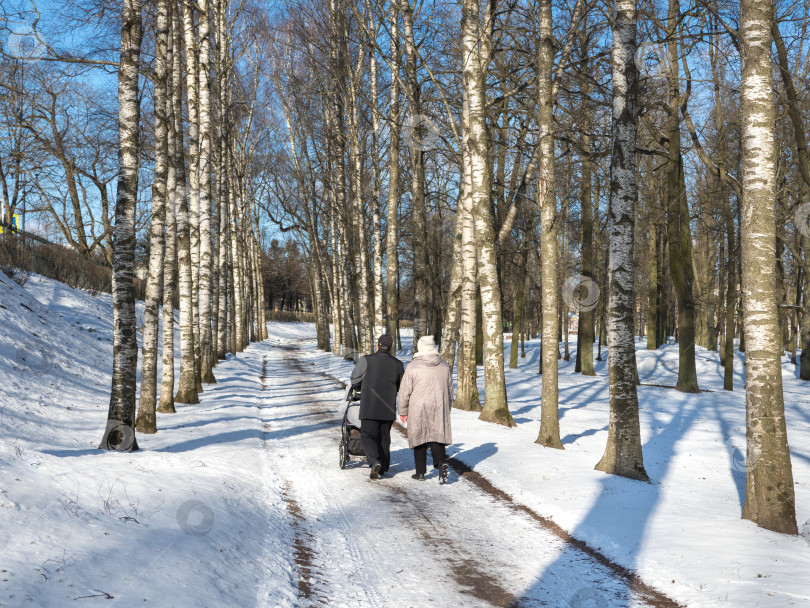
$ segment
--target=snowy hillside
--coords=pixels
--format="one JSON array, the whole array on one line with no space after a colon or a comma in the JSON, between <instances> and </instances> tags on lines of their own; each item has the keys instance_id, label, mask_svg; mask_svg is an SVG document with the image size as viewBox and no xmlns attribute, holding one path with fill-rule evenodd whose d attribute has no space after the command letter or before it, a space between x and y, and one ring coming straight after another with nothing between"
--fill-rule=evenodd
<instances>
[{"instance_id":1,"label":"snowy hillside","mask_svg":"<svg viewBox=\"0 0 810 608\"><path fill-rule=\"evenodd\" d=\"M263 586L272 585L276 605L291 605L294 592L290 524L280 496L280 487L257 445L261 427L255 413L261 387L261 364L241 355L221 364L218 371L227 380L207 390L200 406L178 406L178 414L160 418L158 435L138 437L143 451L132 454L96 450L106 420L112 355L110 296L93 297L50 280L33 275L23 289L2 275L0 279L0 316L4 328L0 340L0 543L3 548L0 606L62 607L77 599L112 599L115 606L253 606Z\"/></svg>"},{"instance_id":2,"label":"snowy hillside","mask_svg":"<svg viewBox=\"0 0 810 608\"><path fill-rule=\"evenodd\" d=\"M106 418L112 350L110 296L92 296L33 275L24 288L0 276L0 546L0 606L76 606L98 601L117 606L460 606L632 607L654 605L597 565L498 498L488 497L454 471L448 486L412 482L413 459L404 437L394 437L392 478L373 483L360 464L341 472L337 465L338 422L334 410L352 365L314 348L314 325L270 324L270 339L217 366L218 385L207 386L198 406L179 405L176 415L158 415L158 434L138 437L141 451L125 455L96 450ZM687 395L665 388L642 386L639 391L645 464L653 483L634 482L593 471L606 440L608 397L605 363L598 364L595 379L573 374L574 361L560 363L561 452L534 445L539 423L538 342L532 341L518 370L508 370L510 407L519 425L514 430L479 422L475 413L453 411L454 458L475 469L513 501L552 521L618 565L637 572L642 581L679 604L692 607L759 607L810 606L810 405L810 391L794 378L792 366L785 360L785 391L799 524L805 536L791 537L768 532L740 519L744 487L744 392L725 393L715 353L698 352L701 395ZM642 384L673 385L677 369L677 345L649 352L639 343L638 360ZM405 337L404 361L410 360L410 339ZM735 385L742 387L742 359Z\"/></svg>"}]
</instances>

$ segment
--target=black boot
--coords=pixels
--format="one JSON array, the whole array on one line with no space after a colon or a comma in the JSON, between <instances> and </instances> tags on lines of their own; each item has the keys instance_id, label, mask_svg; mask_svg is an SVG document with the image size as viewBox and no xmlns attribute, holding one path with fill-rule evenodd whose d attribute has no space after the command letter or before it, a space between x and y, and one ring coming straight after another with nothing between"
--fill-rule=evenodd
<instances>
[{"instance_id":1,"label":"black boot","mask_svg":"<svg viewBox=\"0 0 810 608\"><path fill-rule=\"evenodd\" d=\"M381 479L380 478L381 463L377 463L373 465L370 475L370 479L375 480Z\"/></svg>"},{"instance_id":2,"label":"black boot","mask_svg":"<svg viewBox=\"0 0 810 608\"><path fill-rule=\"evenodd\" d=\"M412 479L414 479L418 481L424 481L425 479L425 475L421 473L416 473L412 475Z\"/></svg>"}]
</instances>

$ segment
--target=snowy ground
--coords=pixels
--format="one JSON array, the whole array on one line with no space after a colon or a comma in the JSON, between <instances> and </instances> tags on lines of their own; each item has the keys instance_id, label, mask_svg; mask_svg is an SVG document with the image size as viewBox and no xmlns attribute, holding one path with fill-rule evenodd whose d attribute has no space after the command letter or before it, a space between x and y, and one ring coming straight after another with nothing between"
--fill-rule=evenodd
<instances>
[{"instance_id":1,"label":"snowy ground","mask_svg":"<svg viewBox=\"0 0 810 608\"><path fill-rule=\"evenodd\" d=\"M106 416L112 348L109 296L93 297L35 275L23 289L0 274L0 543L0 606L64 606L100 602L120 606L538 606L592 608L657 605L647 596L629 590L624 577L549 531L533 517L453 472L448 485L410 480L414 460L403 436L394 432L392 476L372 483L362 463L338 470L339 425L334 410L343 392L334 378L348 378L352 365L315 349L311 324L270 324L271 338L217 366L218 385L207 386L198 406L179 406L176 415L159 415L157 435L139 437L140 451L129 455L97 451ZM563 452L534 445L539 423L538 344L530 342L519 369L507 371L510 405L519 426L510 430L476 420L476 414L454 411L454 457L479 472L517 503L554 522L616 564L638 573L644 582L685 606L810 607L810 407L810 394L785 363L785 389L801 537L793 538L767 532L739 519L744 487L744 392L724 393L715 354L698 350L700 387L714 391L692 396L646 385L640 388L645 464L653 483L643 485L593 471L605 444L608 406L605 364L598 364L595 379L573 374L573 361L561 364L560 393ZM677 345L649 353L639 344L639 372L643 383L674 385L677 369ZM410 360L409 338L400 358ZM736 386L742 387L742 359Z\"/></svg>"},{"instance_id":2,"label":"snowy ground","mask_svg":"<svg viewBox=\"0 0 810 608\"><path fill-rule=\"evenodd\" d=\"M0 475L0 606L62 607L102 601L107 606L253 606L269 587L277 605L292 605L295 600L295 570L289 549L294 538L279 479L261 443L261 347L256 345L217 368L223 382L207 389L199 406L178 406L178 414L159 417L160 433L138 437L142 450L130 455L96 450L106 418L112 353L110 296L96 298L44 278L31 277L23 290L0 274L0 316L5 331L0 336Z\"/></svg>"}]
</instances>

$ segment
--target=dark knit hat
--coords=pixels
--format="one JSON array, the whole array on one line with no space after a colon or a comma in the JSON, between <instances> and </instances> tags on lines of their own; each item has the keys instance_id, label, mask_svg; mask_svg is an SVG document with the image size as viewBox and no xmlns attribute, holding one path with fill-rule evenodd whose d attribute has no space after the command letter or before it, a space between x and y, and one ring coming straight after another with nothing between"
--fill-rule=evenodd
<instances>
[{"instance_id":1,"label":"dark knit hat","mask_svg":"<svg viewBox=\"0 0 810 608\"><path fill-rule=\"evenodd\" d=\"M377 342L379 346L390 349L393 345L393 337L389 334L384 334L379 337L378 342Z\"/></svg>"}]
</instances>

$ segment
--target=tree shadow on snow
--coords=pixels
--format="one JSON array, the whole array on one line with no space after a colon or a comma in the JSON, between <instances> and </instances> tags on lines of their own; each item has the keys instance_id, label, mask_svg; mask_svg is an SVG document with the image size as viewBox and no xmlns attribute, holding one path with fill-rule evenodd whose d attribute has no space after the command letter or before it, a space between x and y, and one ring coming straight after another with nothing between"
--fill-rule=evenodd
<instances>
[{"instance_id":1,"label":"tree shadow on snow","mask_svg":"<svg viewBox=\"0 0 810 608\"><path fill-rule=\"evenodd\" d=\"M642 547L648 522L661 497L661 482L671 465L677 442L695 422L698 412L695 407L682 407L666 425L653 420L651 426L655 432L644 445L645 467L652 483L647 483L605 474L600 480L601 489L591 509L571 533L574 539L587 539L590 545L596 547L620 547L619 556L607 556L618 558L628 570L633 571L637 566L638 555ZM634 603L626 581L620 579L608 569L604 569L605 575L594 581L576 580L577 568L582 572L584 553L568 542L552 565L546 568L535 583L513 604L512 608L527 607L551 600L548 605L578 608L597 606L601 608L627 608ZM560 605L559 597L567 598Z\"/></svg>"},{"instance_id":2,"label":"tree shadow on snow","mask_svg":"<svg viewBox=\"0 0 810 608\"><path fill-rule=\"evenodd\" d=\"M713 405L716 420L719 424L723 441L729 460L730 472L737 490L741 514L745 501L746 479L745 465L747 449L745 431L745 411L738 412L736 421L729 420L728 409L723 409L720 403L714 401ZM791 459L800 459L810 464L810 456L799 452L796 443L789 443ZM810 423L810 417L797 408L793 408L793 412L797 412ZM790 439L790 426L788 422L788 439ZM735 427L740 430L733 434ZM786 399L786 409L788 404Z\"/></svg>"},{"instance_id":3,"label":"tree shadow on snow","mask_svg":"<svg viewBox=\"0 0 810 608\"><path fill-rule=\"evenodd\" d=\"M581 433L570 433L561 439L562 444L566 445L575 443L578 439L585 437L592 436L600 432L608 431L608 424L598 429L588 429Z\"/></svg>"},{"instance_id":4,"label":"tree shadow on snow","mask_svg":"<svg viewBox=\"0 0 810 608\"><path fill-rule=\"evenodd\" d=\"M76 448L74 449L44 449L40 451L45 454L61 458L66 458L79 457L91 455L97 455L107 452L98 448Z\"/></svg>"},{"instance_id":5,"label":"tree shadow on snow","mask_svg":"<svg viewBox=\"0 0 810 608\"><path fill-rule=\"evenodd\" d=\"M199 448L219 444L235 443L246 440L264 440L269 441L283 439L287 437L302 435L323 429L325 425L330 426L332 422L318 422L310 424L297 426L289 428L273 430L266 432L256 428L252 429L243 429L236 431L231 431L192 439L173 445L160 448L153 451L175 453L192 451Z\"/></svg>"},{"instance_id":6,"label":"tree shadow on snow","mask_svg":"<svg viewBox=\"0 0 810 608\"><path fill-rule=\"evenodd\" d=\"M598 394L602 393L604 389L603 382L589 384L587 383L571 387L560 388L560 417L562 418L567 410L581 409L588 406ZM514 410L510 410L513 417L517 420L517 417L541 406L539 399L533 398L530 402L523 406ZM567 402L571 402L577 399L582 399L580 404L569 406L563 406L563 401ZM585 393L590 389L590 394Z\"/></svg>"},{"instance_id":7,"label":"tree shadow on snow","mask_svg":"<svg viewBox=\"0 0 810 608\"><path fill-rule=\"evenodd\" d=\"M185 428L204 427L202 426L214 425L223 422L233 422L239 420L256 420L256 417L246 416L222 416L222 417L210 419L206 418L194 421L162 425L159 418L157 426L159 432L167 430L175 430Z\"/></svg>"},{"instance_id":8,"label":"tree shadow on snow","mask_svg":"<svg viewBox=\"0 0 810 608\"><path fill-rule=\"evenodd\" d=\"M498 452L498 447L496 443L490 442L481 444L469 449L456 450L457 452L461 452L463 456L463 460L465 464L474 470L477 465ZM452 445L457 448L460 448L466 444L462 443L456 443Z\"/></svg>"}]
</instances>

